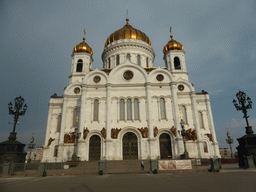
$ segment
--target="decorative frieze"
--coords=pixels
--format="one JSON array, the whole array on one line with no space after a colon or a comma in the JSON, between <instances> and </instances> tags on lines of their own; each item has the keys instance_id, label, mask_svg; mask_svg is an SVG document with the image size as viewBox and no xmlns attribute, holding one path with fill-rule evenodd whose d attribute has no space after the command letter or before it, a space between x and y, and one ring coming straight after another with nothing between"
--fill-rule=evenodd
<instances>
[{"instance_id":1,"label":"decorative frieze","mask_svg":"<svg viewBox=\"0 0 256 192\"><path fill-rule=\"evenodd\" d=\"M149 136L148 132L148 128L146 127L142 128L138 128L138 129L141 133L143 138L148 138L148 134Z\"/></svg>"},{"instance_id":2,"label":"decorative frieze","mask_svg":"<svg viewBox=\"0 0 256 192\"><path fill-rule=\"evenodd\" d=\"M56 140L55 139L54 140L51 136L48 141L48 145L46 146L51 146L49 145L53 142L52 141Z\"/></svg>"},{"instance_id":3,"label":"decorative frieze","mask_svg":"<svg viewBox=\"0 0 256 192\"><path fill-rule=\"evenodd\" d=\"M191 140L195 141L196 139L197 141L197 137L196 130L192 130L191 128L187 130L186 129L185 136L186 141Z\"/></svg>"},{"instance_id":4,"label":"decorative frieze","mask_svg":"<svg viewBox=\"0 0 256 192\"><path fill-rule=\"evenodd\" d=\"M102 128L101 133L104 139L105 137L106 139L106 130L103 126L103 130Z\"/></svg>"},{"instance_id":5,"label":"decorative frieze","mask_svg":"<svg viewBox=\"0 0 256 192\"><path fill-rule=\"evenodd\" d=\"M154 130L154 136L155 138L158 134L158 132L159 132L157 127L155 127Z\"/></svg>"},{"instance_id":6,"label":"decorative frieze","mask_svg":"<svg viewBox=\"0 0 256 192\"><path fill-rule=\"evenodd\" d=\"M86 139L88 134L89 134L89 131L87 127L85 127L87 128L83 130L83 139L85 140Z\"/></svg>"},{"instance_id":7,"label":"decorative frieze","mask_svg":"<svg viewBox=\"0 0 256 192\"><path fill-rule=\"evenodd\" d=\"M120 129L116 128L112 128L111 131L111 138L113 139L117 139L118 135L121 130L121 127Z\"/></svg>"},{"instance_id":8,"label":"decorative frieze","mask_svg":"<svg viewBox=\"0 0 256 192\"><path fill-rule=\"evenodd\" d=\"M176 138L177 134L177 130L174 126L170 129L172 133Z\"/></svg>"},{"instance_id":9,"label":"decorative frieze","mask_svg":"<svg viewBox=\"0 0 256 192\"><path fill-rule=\"evenodd\" d=\"M213 141L212 134L206 133L208 134L204 134L210 139L208 140Z\"/></svg>"}]
</instances>

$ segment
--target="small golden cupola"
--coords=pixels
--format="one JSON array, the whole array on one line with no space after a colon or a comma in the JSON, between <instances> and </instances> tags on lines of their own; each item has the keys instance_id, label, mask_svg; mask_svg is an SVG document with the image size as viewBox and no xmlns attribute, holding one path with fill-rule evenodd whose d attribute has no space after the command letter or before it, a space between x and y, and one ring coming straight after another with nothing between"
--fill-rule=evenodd
<instances>
[{"instance_id":1,"label":"small golden cupola","mask_svg":"<svg viewBox=\"0 0 256 192\"><path fill-rule=\"evenodd\" d=\"M135 39L143 41L147 43L152 47L151 42L147 35L139 30L132 27L129 23L129 19L127 16L126 21L127 21L126 25L122 28L116 31L109 36L106 41L105 46L105 47L109 44L117 40L124 39Z\"/></svg>"},{"instance_id":2,"label":"small golden cupola","mask_svg":"<svg viewBox=\"0 0 256 192\"><path fill-rule=\"evenodd\" d=\"M163 51L163 53L165 53L171 50L184 50L183 47L184 46L180 43L174 40L173 37L171 30L171 28L170 26L171 40L164 46Z\"/></svg>"},{"instance_id":3,"label":"small golden cupola","mask_svg":"<svg viewBox=\"0 0 256 192\"><path fill-rule=\"evenodd\" d=\"M85 35L86 33L84 28L84 31L83 42L82 42L74 47L73 49L73 53L88 53L92 55L93 55L93 51L92 49L85 41L86 37L85 39Z\"/></svg>"}]
</instances>

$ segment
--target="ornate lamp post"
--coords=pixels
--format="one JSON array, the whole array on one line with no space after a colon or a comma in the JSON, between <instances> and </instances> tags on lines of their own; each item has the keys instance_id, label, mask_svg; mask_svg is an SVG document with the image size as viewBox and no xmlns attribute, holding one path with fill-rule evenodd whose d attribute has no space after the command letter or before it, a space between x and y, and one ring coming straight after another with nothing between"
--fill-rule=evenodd
<instances>
[{"instance_id":1,"label":"ornate lamp post","mask_svg":"<svg viewBox=\"0 0 256 192\"><path fill-rule=\"evenodd\" d=\"M236 96L239 102L240 106L237 103L235 99L233 99L233 103L235 106L237 110L242 110L243 114L244 112L244 117L242 117L246 119L247 126L246 128L246 132L247 136L249 134L253 134L253 131L251 126L249 126L249 124L248 120L249 116L247 116L247 109L251 109L252 107L252 102L250 98L248 96L246 99L246 94L244 92L240 91L236 94ZM246 101L247 99L247 103Z\"/></svg>"},{"instance_id":2,"label":"ornate lamp post","mask_svg":"<svg viewBox=\"0 0 256 192\"><path fill-rule=\"evenodd\" d=\"M28 161L29 164L31 162L31 158L32 150L35 146L34 141L34 134L33 132L30 142L30 144L28 144L28 148L30 149L30 153Z\"/></svg>"},{"instance_id":3,"label":"ornate lamp post","mask_svg":"<svg viewBox=\"0 0 256 192\"><path fill-rule=\"evenodd\" d=\"M256 166L255 162L254 162L256 158L256 136L253 132L252 128L249 124L248 120L249 116L247 114L247 109L251 109L252 107L252 102L250 98L245 96L247 95L243 91L239 91L236 95L240 105L238 105L235 99L233 100L234 106L235 106L237 110L241 110L244 114L244 118L246 119L246 125L247 123L246 130L246 135L242 137L237 139L239 143L239 146L237 147L239 160L239 167L242 168L251 168Z\"/></svg>"},{"instance_id":4,"label":"ornate lamp post","mask_svg":"<svg viewBox=\"0 0 256 192\"><path fill-rule=\"evenodd\" d=\"M228 130L228 127L227 129L227 135L228 139L226 139L226 142L230 145L231 157L233 160L233 154L232 149L233 139L232 139Z\"/></svg>"},{"instance_id":5,"label":"ornate lamp post","mask_svg":"<svg viewBox=\"0 0 256 192\"><path fill-rule=\"evenodd\" d=\"M183 159L189 158L189 155L186 149L185 136L186 133L184 128L184 124L185 124L183 120L183 116L184 115L180 114L181 120L180 125L181 123L182 131L181 129L181 134L183 138L184 148L184 152L181 156L182 160Z\"/></svg>"},{"instance_id":6,"label":"ornate lamp post","mask_svg":"<svg viewBox=\"0 0 256 192\"><path fill-rule=\"evenodd\" d=\"M14 123L13 132L11 132L9 138L7 139L15 141L16 139L16 132L15 134L16 125L18 122L19 116L21 116L25 115L26 109L27 111L27 106L26 104L23 106L24 100L21 96L20 97L16 97L14 101L15 101L15 112L12 107L12 103L11 102L8 104L9 112L10 115L14 115ZM23 111L19 111L22 109L22 105L23 107Z\"/></svg>"}]
</instances>

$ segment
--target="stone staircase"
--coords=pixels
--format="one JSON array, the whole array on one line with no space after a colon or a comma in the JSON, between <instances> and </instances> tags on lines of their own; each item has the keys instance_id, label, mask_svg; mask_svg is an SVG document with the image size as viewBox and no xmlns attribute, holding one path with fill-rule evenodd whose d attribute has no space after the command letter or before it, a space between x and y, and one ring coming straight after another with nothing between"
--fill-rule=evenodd
<instances>
[{"instance_id":1,"label":"stone staircase","mask_svg":"<svg viewBox=\"0 0 256 192\"><path fill-rule=\"evenodd\" d=\"M144 164L144 170L141 169L141 161L139 160L117 160L115 161L107 161L106 164L106 172L109 173L114 173L137 172L149 172L150 170L150 161L148 160L143 160Z\"/></svg>"},{"instance_id":2,"label":"stone staircase","mask_svg":"<svg viewBox=\"0 0 256 192\"><path fill-rule=\"evenodd\" d=\"M141 169L141 161L139 160L114 160L112 161L106 161L106 172L104 173L132 173L136 172L137 173L142 172L140 173L145 173L150 171L150 161L148 160L143 160L144 164L144 170ZM74 167L70 167L69 169L63 171L67 173L79 173L77 174L84 173L98 173L99 171L99 161L83 161L76 164L78 165Z\"/></svg>"}]
</instances>

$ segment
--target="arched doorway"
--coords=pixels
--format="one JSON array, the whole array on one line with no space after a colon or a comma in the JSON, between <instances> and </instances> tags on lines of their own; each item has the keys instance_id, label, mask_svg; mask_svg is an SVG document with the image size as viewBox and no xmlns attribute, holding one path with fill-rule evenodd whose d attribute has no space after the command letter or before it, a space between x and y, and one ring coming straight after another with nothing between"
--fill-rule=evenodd
<instances>
[{"instance_id":1,"label":"arched doorway","mask_svg":"<svg viewBox=\"0 0 256 192\"><path fill-rule=\"evenodd\" d=\"M133 133L130 132L126 133L123 137L123 160L138 159L138 151L137 136Z\"/></svg>"},{"instance_id":2,"label":"arched doorway","mask_svg":"<svg viewBox=\"0 0 256 192\"><path fill-rule=\"evenodd\" d=\"M94 135L90 138L89 145L89 160L100 160L101 148L101 140L99 136L95 135Z\"/></svg>"},{"instance_id":3,"label":"arched doorway","mask_svg":"<svg viewBox=\"0 0 256 192\"><path fill-rule=\"evenodd\" d=\"M169 135L165 133L161 134L159 138L160 146L160 159L168 159L168 155L170 157L172 157L172 151L171 144L171 140Z\"/></svg>"}]
</instances>

